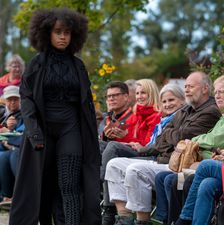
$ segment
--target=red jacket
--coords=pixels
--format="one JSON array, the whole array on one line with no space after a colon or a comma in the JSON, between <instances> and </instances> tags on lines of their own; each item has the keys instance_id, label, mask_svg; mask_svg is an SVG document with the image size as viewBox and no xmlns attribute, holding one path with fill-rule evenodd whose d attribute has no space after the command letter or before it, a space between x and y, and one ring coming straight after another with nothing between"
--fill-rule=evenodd
<instances>
[{"instance_id":1,"label":"red jacket","mask_svg":"<svg viewBox=\"0 0 224 225\"><path fill-rule=\"evenodd\" d=\"M121 139L117 139L117 141L122 142L128 142L126 143L133 142L138 142L142 145L144 146L150 141L150 137L155 127L160 121L161 117L161 113L155 111L153 107L151 106L145 106L137 105L136 110L136 112L131 115L126 121L126 123L128 126L128 133L125 137Z\"/></svg>"},{"instance_id":2,"label":"red jacket","mask_svg":"<svg viewBox=\"0 0 224 225\"><path fill-rule=\"evenodd\" d=\"M8 86L11 85L19 86L21 81L21 78L17 79L12 80L14 81L9 82L10 73L9 73L5 75L0 78L0 95L4 94L3 93L3 89Z\"/></svg>"}]
</instances>

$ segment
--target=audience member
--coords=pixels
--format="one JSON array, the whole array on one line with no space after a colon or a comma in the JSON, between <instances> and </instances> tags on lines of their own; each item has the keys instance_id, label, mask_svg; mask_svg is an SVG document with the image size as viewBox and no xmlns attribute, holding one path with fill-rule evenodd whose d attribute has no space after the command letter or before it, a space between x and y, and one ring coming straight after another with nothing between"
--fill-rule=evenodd
<instances>
[{"instance_id":1,"label":"audience member","mask_svg":"<svg viewBox=\"0 0 224 225\"><path fill-rule=\"evenodd\" d=\"M157 199L157 213L158 219L162 220L166 224L170 225L174 221L176 221L180 213L183 204L186 198L188 190L189 189L194 176L189 177L184 183L184 190L177 190L177 186L178 178L177 174L170 171L168 172L162 172L157 175L155 180L156 184ZM204 159L211 158L212 152L211 153L212 148L224 148L224 136L223 132L224 124L224 118L223 115L215 125L213 129L207 133L194 137L191 140L198 143L201 151L202 156ZM224 97L221 93L222 90L224 90L224 75L215 80L214 84L215 92L215 100L217 105L222 113L224 109Z\"/></svg>"},{"instance_id":2,"label":"audience member","mask_svg":"<svg viewBox=\"0 0 224 225\"><path fill-rule=\"evenodd\" d=\"M135 93L136 87L136 80L132 79L129 79L124 82L128 85L129 93L129 106L133 107L135 105L136 101Z\"/></svg>"},{"instance_id":3,"label":"audience member","mask_svg":"<svg viewBox=\"0 0 224 225\"><path fill-rule=\"evenodd\" d=\"M110 141L107 145L105 149L102 154L101 179L104 180L104 176L107 162L112 158L125 156L128 157L134 157L138 156L138 152L134 149L137 147L146 145L150 141L150 137L155 127L160 121L161 115L160 111L159 94L157 86L153 80L147 79L143 79L136 82L136 104L133 109L134 113L126 120L127 128L125 131L127 135L121 140L126 143L123 143L114 141ZM115 212L114 208L109 207L108 203L109 199L107 187L107 183L104 181L104 195L105 209L105 213L103 216L103 225L108 225L114 223L114 216ZM118 132L115 127L114 132L116 133Z\"/></svg>"},{"instance_id":4,"label":"audience member","mask_svg":"<svg viewBox=\"0 0 224 225\"><path fill-rule=\"evenodd\" d=\"M11 85L3 89L3 97L5 101L5 106L1 113L0 118L1 127L0 130L0 134L5 132L9 132L15 130L20 127L23 122L21 116L20 106L20 102L19 87ZM1 142L0 147L0 154L2 154L2 152L7 150L7 149Z\"/></svg>"},{"instance_id":5,"label":"audience member","mask_svg":"<svg viewBox=\"0 0 224 225\"><path fill-rule=\"evenodd\" d=\"M0 196L1 200L3 200L0 204L4 204L10 202L8 198L11 198L14 184L15 174L18 156L19 147L21 142L22 138L21 136L9 136L7 141L2 141L0 145ZM3 97L5 100L6 104L4 112L0 118L2 122L2 128L0 128L0 135L6 132L10 132L14 131L21 132L23 131L24 127L23 121L21 117L20 106L20 102L19 87L15 86L9 86L3 89Z\"/></svg>"},{"instance_id":6,"label":"audience member","mask_svg":"<svg viewBox=\"0 0 224 225\"><path fill-rule=\"evenodd\" d=\"M188 105L179 110L163 131L160 136L158 136L154 145L149 147L147 155L152 156L156 156L156 161L150 160L135 159L121 158L113 159L107 164L107 168L105 178L108 181L110 200L115 203L118 213L116 220L116 224L134 224L134 220L132 214L133 211L137 213L135 224L151 224L150 220L151 204L152 190L155 186L155 175L162 171L169 171L168 164L170 156L179 140L185 139L189 139L195 136L206 132L213 127L221 115L215 103L214 99L209 97L210 89L210 81L207 75L201 72L194 72L188 76L185 86L185 97Z\"/></svg>"},{"instance_id":7,"label":"audience member","mask_svg":"<svg viewBox=\"0 0 224 225\"><path fill-rule=\"evenodd\" d=\"M223 164L224 159L224 155L223 151L219 152L218 151L213 154L212 158L215 160L203 160L196 171L195 176L183 208L181 212L180 217L176 223L176 225L186 225L184 224L202 225L200 224L206 225L211 224L211 219L214 213L215 201L222 193L222 181L221 168ZM202 141L204 147L213 147L218 148L216 147L224 148L224 136L223 132L224 120L224 75L215 80L214 84L215 90L214 90L216 102L219 108L222 113L222 116L215 126L212 131L208 133L195 138L195 141L199 142L199 145Z\"/></svg>"},{"instance_id":8,"label":"audience member","mask_svg":"<svg viewBox=\"0 0 224 225\"><path fill-rule=\"evenodd\" d=\"M0 78L0 96L2 95L3 91L4 88L10 85L12 85L19 86L21 79L21 77L23 73L25 68L25 64L22 58L18 55L13 55L6 63L6 71L8 71L9 72Z\"/></svg>"},{"instance_id":9,"label":"audience member","mask_svg":"<svg viewBox=\"0 0 224 225\"><path fill-rule=\"evenodd\" d=\"M113 81L107 85L105 99L106 97L106 102L108 110L108 116L105 117L105 125L103 133L101 136L104 141L116 140L117 141L125 141L125 139L123 139L126 135L126 131L123 129L118 128L120 127L116 127L116 133L114 127L110 125L115 125L115 122L124 123L126 123L126 121L130 116L132 113L132 108L128 106L129 92L128 87L125 83L118 81ZM104 143L103 146L104 148L106 143ZM102 142L101 145L102 147Z\"/></svg>"}]
</instances>

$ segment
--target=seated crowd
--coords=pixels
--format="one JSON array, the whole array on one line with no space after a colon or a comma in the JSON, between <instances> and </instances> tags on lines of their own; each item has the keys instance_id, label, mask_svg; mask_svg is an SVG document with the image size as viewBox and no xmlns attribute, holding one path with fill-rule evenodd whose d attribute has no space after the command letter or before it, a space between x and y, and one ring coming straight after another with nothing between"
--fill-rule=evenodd
<instances>
[{"instance_id":1,"label":"seated crowd","mask_svg":"<svg viewBox=\"0 0 224 225\"><path fill-rule=\"evenodd\" d=\"M212 157L211 152L214 147L218 147L223 148L222 134L221 130L222 124L222 116L224 96L222 94L224 84L223 77L218 78L214 83L215 93L215 99L212 95L212 85L208 76L202 72L195 72L190 74L186 80L185 87L185 98L179 94L174 85L167 85L162 88L160 93L158 105L156 110L161 117L157 124L147 123L147 119L143 119L145 126L141 126L142 117L139 114L138 108L144 105L148 107L152 105L155 110L155 102L150 104L150 100L146 100L154 97L156 92L150 92L139 80L136 84L136 103L132 110L133 114L128 117L131 118L136 117L134 124L129 123L132 119L119 120L121 124L126 123L127 129L123 130L121 126L112 126L111 123L115 123L126 111L128 107L127 104L119 111L113 110L121 101L123 94L117 95L117 92L124 93L118 88L113 94L108 94L111 90L107 91L107 96L106 100L109 111L106 121L104 130L102 136L104 141L101 146L102 162L101 178L103 185L103 195L104 193L102 225L116 224L120 225L124 224L152 224L150 217L152 209L152 190L156 191L157 218L164 224L169 224L173 223L182 224L209 224L214 211L206 212L207 218L202 215L206 222L201 222L194 211L197 211L197 201L202 201L197 198L198 187L200 183L194 179L192 187L188 196L184 207L181 212L180 217L169 218L170 211L175 210L175 204L171 202L172 196L170 189L170 183L166 186L166 177L172 175L172 179L177 179L177 174L171 171L168 164L171 155L179 141L184 140L188 141L190 139L194 142L198 142L200 147L200 152L204 160ZM208 200L210 205L207 210L214 209L215 197L221 196L221 169L219 169L219 177L214 177L219 180L219 188L217 193L213 193L214 201ZM144 136L144 143L141 143L142 138L141 133L147 128L149 136ZM177 186L171 187L177 191ZM220 158L213 155L214 159ZM128 137L128 141L124 139Z\"/></svg>"},{"instance_id":2,"label":"seated crowd","mask_svg":"<svg viewBox=\"0 0 224 225\"><path fill-rule=\"evenodd\" d=\"M132 80L128 82L114 81L108 84L105 95L107 110L98 126L100 149L102 155L101 176L103 198L102 205L102 225L152 225L151 214L152 210L153 190L156 194L156 214L158 220L165 225L171 224L182 225L188 224L201 225L209 224L214 213L215 203L222 193L221 170L224 152L211 153L213 148L219 148L224 149L223 133L224 89L224 75L214 81L214 97L212 97L212 84L208 76L202 72L193 72L187 77L184 92L177 84L165 84L160 91L155 82L150 79ZM12 197L21 137L19 134L23 132L24 126L20 111L20 98L18 86L11 85L4 88L2 97L4 102L0 109L0 135L1 139L0 148L0 205L9 202ZM193 168L195 174L189 176L185 181L183 190L177 190L178 174L169 168L169 158L180 140L198 142L203 160L198 166Z\"/></svg>"}]
</instances>

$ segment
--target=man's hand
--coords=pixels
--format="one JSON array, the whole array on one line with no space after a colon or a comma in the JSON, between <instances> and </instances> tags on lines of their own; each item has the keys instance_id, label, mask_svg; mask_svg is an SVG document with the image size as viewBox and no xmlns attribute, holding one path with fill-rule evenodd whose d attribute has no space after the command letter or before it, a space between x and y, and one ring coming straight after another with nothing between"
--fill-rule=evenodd
<instances>
[{"instance_id":1,"label":"man's hand","mask_svg":"<svg viewBox=\"0 0 224 225\"><path fill-rule=\"evenodd\" d=\"M0 128L0 133L10 132L11 131L7 128L5 127L1 127L3 128Z\"/></svg>"},{"instance_id":2,"label":"man's hand","mask_svg":"<svg viewBox=\"0 0 224 225\"><path fill-rule=\"evenodd\" d=\"M17 123L17 121L15 117L13 116L11 116L7 119L6 124L8 129L12 131L14 127Z\"/></svg>"},{"instance_id":3,"label":"man's hand","mask_svg":"<svg viewBox=\"0 0 224 225\"><path fill-rule=\"evenodd\" d=\"M111 139L115 138L114 137L112 128L108 125L106 125L104 129L104 132L105 136Z\"/></svg>"},{"instance_id":4,"label":"man's hand","mask_svg":"<svg viewBox=\"0 0 224 225\"><path fill-rule=\"evenodd\" d=\"M126 136L128 132L127 128L126 130L121 129L117 127L113 127L112 130L113 136L116 138L122 138Z\"/></svg>"}]
</instances>

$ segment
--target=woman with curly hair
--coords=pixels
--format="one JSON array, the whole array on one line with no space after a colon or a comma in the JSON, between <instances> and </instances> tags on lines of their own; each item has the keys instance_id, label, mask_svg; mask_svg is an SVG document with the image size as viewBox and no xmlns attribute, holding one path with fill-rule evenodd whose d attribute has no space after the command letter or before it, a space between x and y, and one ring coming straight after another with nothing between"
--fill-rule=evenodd
<instances>
[{"instance_id":1,"label":"woman with curly hair","mask_svg":"<svg viewBox=\"0 0 224 225\"><path fill-rule=\"evenodd\" d=\"M99 178L100 158L97 135L95 112L90 89L90 82L83 62L73 55L81 50L87 37L87 20L85 16L66 8L58 8L49 10L39 10L32 16L29 32L29 39L32 46L39 52L30 62L23 76L20 89L21 99L21 109L25 124L24 139L21 151L10 216L10 225L34 225L41 224L48 225L52 224L52 214L57 224L74 225L101 225L100 212L100 185Z\"/></svg>"}]
</instances>

